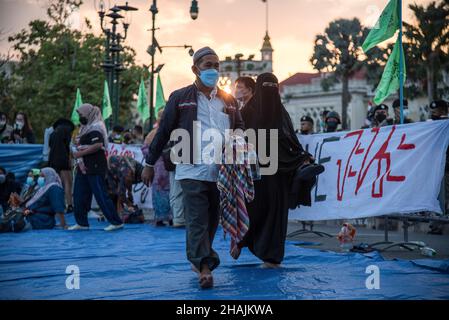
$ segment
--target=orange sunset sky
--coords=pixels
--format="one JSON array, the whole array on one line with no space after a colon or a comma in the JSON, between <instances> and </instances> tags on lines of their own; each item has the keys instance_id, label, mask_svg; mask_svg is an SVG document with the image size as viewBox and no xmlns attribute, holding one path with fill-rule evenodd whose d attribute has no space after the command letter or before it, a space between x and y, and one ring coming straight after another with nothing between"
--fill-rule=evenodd
<instances>
[{"instance_id":1,"label":"orange sunset sky","mask_svg":"<svg viewBox=\"0 0 449 320\"><path fill-rule=\"evenodd\" d=\"M157 39L160 45L192 45L195 50L203 46L212 46L222 58L242 52L245 56L256 53L256 59L260 59L260 51L265 31L265 4L260 0L198 0L199 8L199 16L197 20L191 20L189 12L191 0L158 0L157 31ZM328 23L334 19L358 17L364 25L373 26L388 0L269 0L269 32L274 50L274 72L281 81L297 72L313 72L309 59L312 53L315 34L323 32ZM26 27L30 19L45 18L47 0L0 0L0 29L3 33L0 45L0 53L6 53L10 47L6 37ZM166 97L172 90L190 83L194 78L190 70L191 58L185 49L165 49L162 55L156 54L156 64L165 63L161 76ZM145 52L150 43L151 14L149 10L152 0L130 0L129 5L139 8L133 15L126 45L133 47L137 53L137 63L150 65L150 56ZM95 33L99 34L99 19L95 9L95 0L85 0L79 11L72 16L71 23L73 28L85 29L84 18L91 20ZM427 4L431 0L404 0L403 4L405 21L411 22L411 13L407 6L411 3ZM115 3L121 5L126 1L110 1L111 5Z\"/></svg>"}]
</instances>

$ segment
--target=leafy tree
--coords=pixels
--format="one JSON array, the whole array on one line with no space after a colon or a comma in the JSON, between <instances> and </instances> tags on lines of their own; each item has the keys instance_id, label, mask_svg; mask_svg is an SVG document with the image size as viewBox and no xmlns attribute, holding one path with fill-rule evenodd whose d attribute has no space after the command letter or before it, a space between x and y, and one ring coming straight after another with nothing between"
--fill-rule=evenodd
<instances>
[{"instance_id":1,"label":"leafy tree","mask_svg":"<svg viewBox=\"0 0 449 320\"><path fill-rule=\"evenodd\" d=\"M347 19L339 19L331 22L325 30L324 34L317 35L315 41L314 52L310 60L314 68L321 72L330 72L331 74L322 81L322 85L325 90L339 82L342 82L342 128L347 130L347 109L351 98L349 91L349 78L363 67L361 45L368 32L367 28L363 28L359 20L355 18L351 20Z\"/></svg>"},{"instance_id":2,"label":"leafy tree","mask_svg":"<svg viewBox=\"0 0 449 320\"><path fill-rule=\"evenodd\" d=\"M105 75L101 66L104 56L104 49L105 38L93 35L90 22L86 19L87 32L83 33L69 28L66 23L72 12L82 4L82 0L51 0L47 11L48 21L36 20L30 22L27 29L22 30L9 38L14 50L19 54L20 59L10 79L11 93L13 107L9 110L10 114L19 110L28 113L37 136L41 139L43 134L44 128L50 126L56 118L63 117L70 118L77 88L81 90L83 101L101 106ZM135 51L129 47L125 47L122 53L122 59L125 69L121 75L120 102L119 122L128 123L131 119L132 102L137 91L141 75L147 71L135 64Z\"/></svg>"},{"instance_id":3,"label":"leafy tree","mask_svg":"<svg viewBox=\"0 0 449 320\"><path fill-rule=\"evenodd\" d=\"M415 4L408 5L414 14L415 24L404 23L405 29L404 34L409 44L409 56L412 63L416 68L415 81L418 82L423 79L427 90L427 94L429 101L436 99L442 94L438 90L438 84L442 78L441 70L448 69L449 61L449 0L443 0L439 2L430 2L427 6Z\"/></svg>"}]
</instances>

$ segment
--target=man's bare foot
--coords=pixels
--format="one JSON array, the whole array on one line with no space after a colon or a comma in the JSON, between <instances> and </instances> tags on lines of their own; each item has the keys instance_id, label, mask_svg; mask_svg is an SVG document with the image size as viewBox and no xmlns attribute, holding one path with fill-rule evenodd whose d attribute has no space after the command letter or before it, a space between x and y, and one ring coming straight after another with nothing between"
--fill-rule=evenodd
<instances>
[{"instance_id":1,"label":"man's bare foot","mask_svg":"<svg viewBox=\"0 0 449 320\"><path fill-rule=\"evenodd\" d=\"M192 271L193 271L198 274L200 274L200 272L192 263L191 266Z\"/></svg>"},{"instance_id":2,"label":"man's bare foot","mask_svg":"<svg viewBox=\"0 0 449 320\"><path fill-rule=\"evenodd\" d=\"M238 259L241 253L241 248L237 246L233 246L235 247L231 249L230 253L231 257L232 257L236 260Z\"/></svg>"},{"instance_id":3,"label":"man's bare foot","mask_svg":"<svg viewBox=\"0 0 449 320\"><path fill-rule=\"evenodd\" d=\"M212 274L208 266L203 264L202 269L199 275L199 282L202 289L212 288L213 286L213 279Z\"/></svg>"},{"instance_id":4,"label":"man's bare foot","mask_svg":"<svg viewBox=\"0 0 449 320\"><path fill-rule=\"evenodd\" d=\"M264 262L261 267L265 269L274 269L282 267L280 266L282 265L268 262Z\"/></svg>"}]
</instances>

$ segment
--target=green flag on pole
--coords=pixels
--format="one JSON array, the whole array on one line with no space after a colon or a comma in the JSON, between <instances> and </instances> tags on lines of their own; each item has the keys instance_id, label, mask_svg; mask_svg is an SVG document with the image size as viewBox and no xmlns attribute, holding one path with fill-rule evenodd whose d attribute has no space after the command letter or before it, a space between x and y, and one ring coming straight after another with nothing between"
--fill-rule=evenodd
<instances>
[{"instance_id":1,"label":"green flag on pole","mask_svg":"<svg viewBox=\"0 0 449 320\"><path fill-rule=\"evenodd\" d=\"M157 82L156 96L155 111L155 117L157 120L158 114L158 112L165 107L166 101L164 97L164 94L162 85L159 73L158 75Z\"/></svg>"},{"instance_id":2,"label":"green flag on pole","mask_svg":"<svg viewBox=\"0 0 449 320\"><path fill-rule=\"evenodd\" d=\"M137 109L142 119L143 123L150 117L149 110L148 100L147 97L145 85L143 79L141 79L141 80L138 93L137 105Z\"/></svg>"},{"instance_id":3,"label":"green flag on pole","mask_svg":"<svg viewBox=\"0 0 449 320\"><path fill-rule=\"evenodd\" d=\"M399 28L400 26L400 22L398 8L398 0L390 0L375 25L371 30L365 40L362 46L363 51L366 52L378 44L392 37Z\"/></svg>"},{"instance_id":4,"label":"green flag on pole","mask_svg":"<svg viewBox=\"0 0 449 320\"><path fill-rule=\"evenodd\" d=\"M72 122L76 125L79 125L79 116L77 112L76 111L80 105L81 106L83 104L81 96L80 90L81 89L77 88L76 96L76 100L74 105L71 117Z\"/></svg>"},{"instance_id":5,"label":"green flag on pole","mask_svg":"<svg viewBox=\"0 0 449 320\"><path fill-rule=\"evenodd\" d=\"M378 105L384 101L389 95L396 92L400 87L400 58L401 50L399 37L396 42L393 50L390 56L386 65L379 84L376 90L375 94L374 103ZM405 76L406 72L405 67L405 60L403 50L402 51L402 59L403 81L405 81Z\"/></svg>"},{"instance_id":6,"label":"green flag on pole","mask_svg":"<svg viewBox=\"0 0 449 320\"><path fill-rule=\"evenodd\" d=\"M104 120L108 119L112 114L112 106L111 104L109 92L108 85L107 81L105 79L104 86L104 92L102 102L102 116Z\"/></svg>"}]
</instances>

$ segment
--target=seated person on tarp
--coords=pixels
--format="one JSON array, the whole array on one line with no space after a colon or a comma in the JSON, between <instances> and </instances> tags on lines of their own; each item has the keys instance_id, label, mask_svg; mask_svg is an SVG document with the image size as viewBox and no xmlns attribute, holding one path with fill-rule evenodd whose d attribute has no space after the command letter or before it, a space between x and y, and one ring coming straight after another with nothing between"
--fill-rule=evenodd
<instances>
[{"instance_id":1,"label":"seated person on tarp","mask_svg":"<svg viewBox=\"0 0 449 320\"><path fill-rule=\"evenodd\" d=\"M7 172L4 168L0 167L0 217L8 208L8 201L12 193L20 193L21 189L21 185L15 180L15 175L11 172Z\"/></svg>"},{"instance_id":2,"label":"seated person on tarp","mask_svg":"<svg viewBox=\"0 0 449 320\"><path fill-rule=\"evenodd\" d=\"M117 211L122 219L126 223L144 223L144 216L141 209L134 205L132 190L133 184L141 183L141 174L144 167L134 159L127 157L114 155L108 158L108 163L107 182L109 195L117 209Z\"/></svg>"},{"instance_id":3,"label":"seated person on tarp","mask_svg":"<svg viewBox=\"0 0 449 320\"><path fill-rule=\"evenodd\" d=\"M31 228L36 230L43 229L52 229L56 226L55 215L57 215L60 221L60 226L65 229L66 225L64 217L65 204L64 203L64 193L60 178L54 169L50 168L43 168L38 179L39 188L32 198L23 205L15 208L15 203L11 203L12 209L7 216L5 216L0 224L0 232L17 232L24 231Z\"/></svg>"},{"instance_id":4,"label":"seated person on tarp","mask_svg":"<svg viewBox=\"0 0 449 320\"><path fill-rule=\"evenodd\" d=\"M39 188L38 183L37 183L39 176L40 178L41 170L39 169L33 169L29 171L29 172L25 183L20 194L18 195L14 193L14 194L10 195L15 198L17 197L17 202L15 202L16 198L11 200L16 203L23 204L25 203L32 198Z\"/></svg>"},{"instance_id":5,"label":"seated person on tarp","mask_svg":"<svg viewBox=\"0 0 449 320\"><path fill-rule=\"evenodd\" d=\"M40 169L32 169L28 174L25 184L24 184L20 193L14 192L10 195L8 203L9 205L8 209L4 212L4 216L12 217L12 212L23 205L32 198L39 188L37 182L40 175Z\"/></svg>"}]
</instances>

